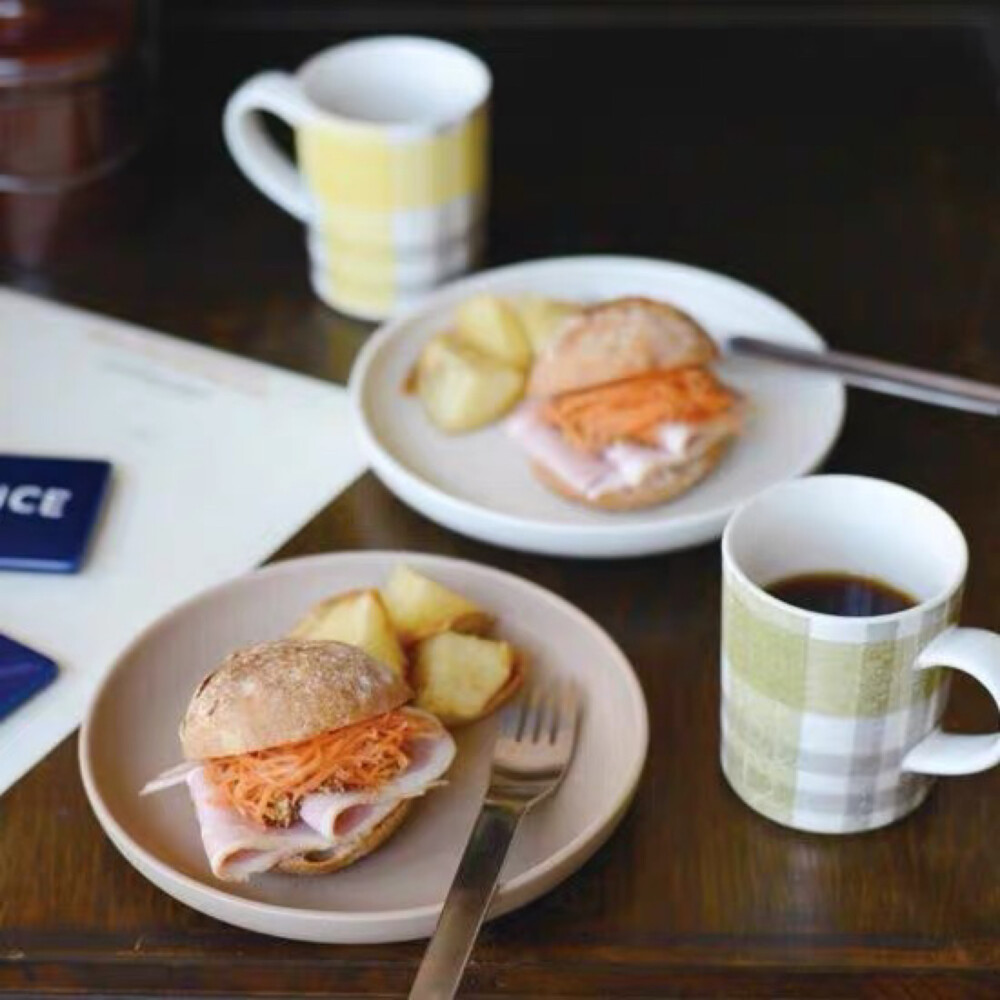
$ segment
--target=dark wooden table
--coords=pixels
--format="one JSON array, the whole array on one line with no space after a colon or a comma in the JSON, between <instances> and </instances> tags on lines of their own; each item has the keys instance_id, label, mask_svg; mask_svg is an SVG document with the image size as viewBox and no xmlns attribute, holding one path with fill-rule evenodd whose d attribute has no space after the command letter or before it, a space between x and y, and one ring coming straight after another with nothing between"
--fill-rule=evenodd
<instances>
[{"instance_id":1,"label":"dark wooden table","mask_svg":"<svg viewBox=\"0 0 1000 1000\"><path fill-rule=\"evenodd\" d=\"M496 69L496 192L491 254L495 262L586 251L637 253L693 262L760 284L806 315L838 345L1000 382L1000 123L986 62L973 36L960 31L534 30L528 26L455 35L484 53ZM1000 855L996 840L1000 772L944 781L918 815L882 832L841 838L800 835L749 812L726 788L717 764L719 558L715 547L625 562L570 562L497 550L454 535L412 513L367 475L288 544L279 555L379 546L446 552L504 567L560 592L598 620L622 644L645 686L653 722L649 763L633 809L612 839L584 869L545 899L486 928L465 982L468 996L735 996L995 997L1000 994ZM263 65L289 65L334 38L316 33L197 33L177 29L166 36L161 129L145 165L151 193L148 208L127 233L95 231L88 252L57 261L40 276L6 276L26 288L340 382L369 329L325 310L308 292L300 228L252 191L226 159L216 125L222 97L242 78ZM230 928L179 905L147 883L116 853L89 812L79 779L73 737L0 799L0 993L166 996L404 995L422 951L420 944L340 948L280 942ZM852 395L846 428L828 467L897 479L939 500L964 525L973 552L967 623L1000 627L1000 447L996 423L870 395ZM956 727L988 729L995 714L975 684L958 683L949 719Z\"/></svg>"}]
</instances>

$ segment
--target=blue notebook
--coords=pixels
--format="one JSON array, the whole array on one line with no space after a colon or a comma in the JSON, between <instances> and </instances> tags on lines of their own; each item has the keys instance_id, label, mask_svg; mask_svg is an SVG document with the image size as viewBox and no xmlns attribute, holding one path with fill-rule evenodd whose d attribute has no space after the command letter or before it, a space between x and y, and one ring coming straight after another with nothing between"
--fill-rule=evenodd
<instances>
[{"instance_id":1,"label":"blue notebook","mask_svg":"<svg viewBox=\"0 0 1000 1000\"><path fill-rule=\"evenodd\" d=\"M51 659L7 637L0 635L0 720L6 716L37 692L53 681L57 673L56 665Z\"/></svg>"},{"instance_id":2,"label":"blue notebook","mask_svg":"<svg viewBox=\"0 0 1000 1000\"><path fill-rule=\"evenodd\" d=\"M97 460L46 458L4 454L0 458L0 569L69 573L76 572L81 568L107 489L111 468L109 462Z\"/></svg>"}]
</instances>

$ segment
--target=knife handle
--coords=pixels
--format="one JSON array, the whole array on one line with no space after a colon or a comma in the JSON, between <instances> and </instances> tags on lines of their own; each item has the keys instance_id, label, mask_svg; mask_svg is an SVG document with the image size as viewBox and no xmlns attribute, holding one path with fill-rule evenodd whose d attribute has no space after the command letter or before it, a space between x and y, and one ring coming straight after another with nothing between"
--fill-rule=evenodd
<instances>
[{"instance_id":1,"label":"knife handle","mask_svg":"<svg viewBox=\"0 0 1000 1000\"><path fill-rule=\"evenodd\" d=\"M760 358L829 373L840 377L846 384L960 410L1000 416L1000 387L956 376L916 368L865 356L829 350L811 350L741 335L729 337L727 347L734 355Z\"/></svg>"}]
</instances>

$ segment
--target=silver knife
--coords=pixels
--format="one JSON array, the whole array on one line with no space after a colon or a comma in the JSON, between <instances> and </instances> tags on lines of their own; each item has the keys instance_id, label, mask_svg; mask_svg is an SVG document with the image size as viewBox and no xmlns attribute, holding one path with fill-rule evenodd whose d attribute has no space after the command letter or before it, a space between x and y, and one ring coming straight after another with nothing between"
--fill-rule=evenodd
<instances>
[{"instance_id":1,"label":"silver knife","mask_svg":"<svg viewBox=\"0 0 1000 1000\"><path fill-rule=\"evenodd\" d=\"M929 371L865 356L830 350L814 350L795 347L751 336L735 335L725 341L725 349L734 356L750 357L777 362L828 373L839 377L849 385L947 407L1000 417L1000 387L966 378Z\"/></svg>"}]
</instances>

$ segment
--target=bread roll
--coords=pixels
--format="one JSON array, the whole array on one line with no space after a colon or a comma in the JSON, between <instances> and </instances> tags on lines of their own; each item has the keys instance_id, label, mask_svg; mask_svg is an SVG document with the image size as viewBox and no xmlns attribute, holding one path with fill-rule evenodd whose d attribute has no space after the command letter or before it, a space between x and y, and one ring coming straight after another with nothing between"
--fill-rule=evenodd
<instances>
[{"instance_id":1,"label":"bread roll","mask_svg":"<svg viewBox=\"0 0 1000 1000\"><path fill-rule=\"evenodd\" d=\"M694 319L669 304L641 297L616 299L590 307L568 320L558 335L545 348L533 367L528 386L528 396L547 397L640 375L652 371L704 365L718 357L715 343Z\"/></svg>"},{"instance_id":2,"label":"bread roll","mask_svg":"<svg viewBox=\"0 0 1000 1000\"><path fill-rule=\"evenodd\" d=\"M203 680L192 698L179 731L184 756L195 760L240 754L295 742L391 711L414 697L407 683L390 668L355 647L332 641L281 639L239 649L227 656L218 669Z\"/></svg>"}]
</instances>

